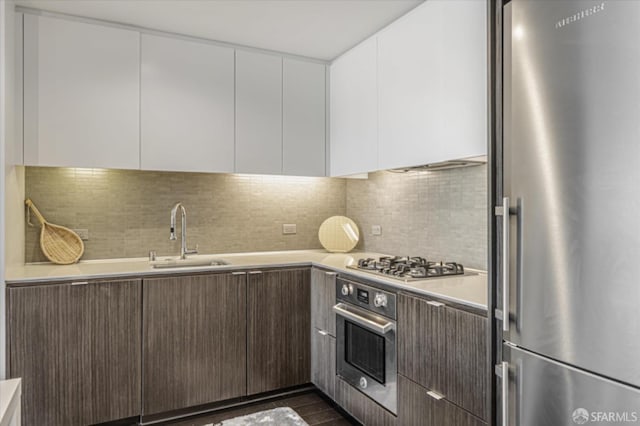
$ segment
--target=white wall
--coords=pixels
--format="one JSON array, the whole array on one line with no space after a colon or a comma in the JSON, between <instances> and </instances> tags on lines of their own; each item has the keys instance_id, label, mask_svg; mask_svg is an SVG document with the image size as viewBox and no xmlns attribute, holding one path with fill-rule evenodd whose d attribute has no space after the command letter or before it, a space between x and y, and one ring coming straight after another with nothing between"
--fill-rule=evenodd
<instances>
[{"instance_id":1,"label":"white wall","mask_svg":"<svg viewBox=\"0 0 640 426\"><path fill-rule=\"evenodd\" d=\"M5 316L5 286L4 282L5 266L5 198L7 191L5 191L6 171L11 170L14 182L16 167L5 167L5 163L13 160L13 150L8 154L5 150L7 146L15 147L16 139L15 134L14 111L15 93L14 86L15 64L15 17L13 0L0 0L0 152L3 158L0 164L0 292L0 379L5 378L6 357L5 348L6 325ZM12 223L12 228L17 228L21 225ZM15 189L19 187L14 185L13 190L15 196Z\"/></svg>"}]
</instances>

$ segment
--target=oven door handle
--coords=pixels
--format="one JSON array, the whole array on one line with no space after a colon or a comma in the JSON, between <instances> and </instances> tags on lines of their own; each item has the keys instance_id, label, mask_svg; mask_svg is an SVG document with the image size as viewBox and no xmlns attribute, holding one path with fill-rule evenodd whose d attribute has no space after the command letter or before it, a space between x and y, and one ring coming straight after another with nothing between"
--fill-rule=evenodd
<instances>
[{"instance_id":1,"label":"oven door handle","mask_svg":"<svg viewBox=\"0 0 640 426\"><path fill-rule=\"evenodd\" d=\"M333 307L333 311L337 314L352 321L361 326L379 334L385 334L395 329L395 325L393 322L387 321L382 322L377 318L359 309L347 306L343 303L339 303Z\"/></svg>"}]
</instances>

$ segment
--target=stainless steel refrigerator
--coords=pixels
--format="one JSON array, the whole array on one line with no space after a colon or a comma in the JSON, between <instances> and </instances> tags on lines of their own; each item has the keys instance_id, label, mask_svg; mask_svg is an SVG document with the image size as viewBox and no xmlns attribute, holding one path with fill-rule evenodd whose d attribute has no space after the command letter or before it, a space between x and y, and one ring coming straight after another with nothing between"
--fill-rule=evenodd
<instances>
[{"instance_id":1,"label":"stainless steel refrigerator","mask_svg":"<svg viewBox=\"0 0 640 426\"><path fill-rule=\"evenodd\" d=\"M504 7L503 64L503 193L506 198L495 208L502 234L498 244L503 256L498 273L500 305L495 317L502 318L502 362L496 366L498 393L498 420L507 425L536 426L640 424L640 1L636 0L513 0Z\"/></svg>"}]
</instances>

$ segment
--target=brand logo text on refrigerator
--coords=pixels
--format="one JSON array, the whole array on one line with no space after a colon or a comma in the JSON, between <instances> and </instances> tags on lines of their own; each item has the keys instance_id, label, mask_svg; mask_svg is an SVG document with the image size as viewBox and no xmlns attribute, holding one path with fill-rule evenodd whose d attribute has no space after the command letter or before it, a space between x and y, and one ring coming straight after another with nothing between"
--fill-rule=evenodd
<instances>
[{"instance_id":1,"label":"brand logo text on refrigerator","mask_svg":"<svg viewBox=\"0 0 640 426\"><path fill-rule=\"evenodd\" d=\"M600 12L604 11L605 7L605 3L604 2L600 4L583 10L579 12L560 20L560 21L556 22L555 26L556 30L565 26L576 22Z\"/></svg>"}]
</instances>

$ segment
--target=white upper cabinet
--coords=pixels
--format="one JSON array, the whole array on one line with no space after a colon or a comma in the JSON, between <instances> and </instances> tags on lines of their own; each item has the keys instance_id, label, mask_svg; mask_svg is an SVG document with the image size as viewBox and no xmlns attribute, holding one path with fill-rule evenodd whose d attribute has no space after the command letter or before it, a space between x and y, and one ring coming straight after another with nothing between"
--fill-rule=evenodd
<instances>
[{"instance_id":1,"label":"white upper cabinet","mask_svg":"<svg viewBox=\"0 0 640 426\"><path fill-rule=\"evenodd\" d=\"M141 168L147 170L189 171L202 172L234 172L234 49L199 42L145 34L141 34Z\"/></svg>"},{"instance_id":2,"label":"white upper cabinet","mask_svg":"<svg viewBox=\"0 0 640 426\"><path fill-rule=\"evenodd\" d=\"M22 150L24 165L173 171L272 174L307 176L325 176L327 171L327 65L321 62L284 57L279 55L229 47L194 39L132 30L88 21L37 15L26 13L18 46L23 54L23 100Z\"/></svg>"},{"instance_id":3,"label":"white upper cabinet","mask_svg":"<svg viewBox=\"0 0 640 426\"><path fill-rule=\"evenodd\" d=\"M378 42L379 147L378 152L379 168L383 169L425 164L486 154L487 129L486 82L487 78L486 23L486 5L484 1L450 0L429 0L379 33Z\"/></svg>"},{"instance_id":4,"label":"white upper cabinet","mask_svg":"<svg viewBox=\"0 0 640 426\"><path fill-rule=\"evenodd\" d=\"M326 66L322 64L292 59L283 58L283 151L282 155L283 167L282 173L286 175L307 176L325 176L326 160L325 152L326 114Z\"/></svg>"},{"instance_id":5,"label":"white upper cabinet","mask_svg":"<svg viewBox=\"0 0 640 426\"><path fill-rule=\"evenodd\" d=\"M140 35L134 31L55 18L24 14L24 160L26 165L127 168L136 169L140 167L139 147Z\"/></svg>"},{"instance_id":6,"label":"white upper cabinet","mask_svg":"<svg viewBox=\"0 0 640 426\"><path fill-rule=\"evenodd\" d=\"M488 78L487 25L487 6L485 0L467 1L463 0L451 1L440 1L444 3L447 22L452 21L452 25L443 25L442 39L446 41L446 50L443 54L443 89L444 95L440 106L447 138L444 142L446 159L456 159L487 155L488 141L488 115L487 82Z\"/></svg>"},{"instance_id":7,"label":"white upper cabinet","mask_svg":"<svg viewBox=\"0 0 640 426\"><path fill-rule=\"evenodd\" d=\"M237 50L236 55L236 146L235 169L237 173L282 174L282 57L273 55Z\"/></svg>"},{"instance_id":8,"label":"white upper cabinet","mask_svg":"<svg viewBox=\"0 0 640 426\"><path fill-rule=\"evenodd\" d=\"M340 57L330 65L330 176L341 176L378 170L378 145L377 52L376 37L372 37Z\"/></svg>"}]
</instances>

